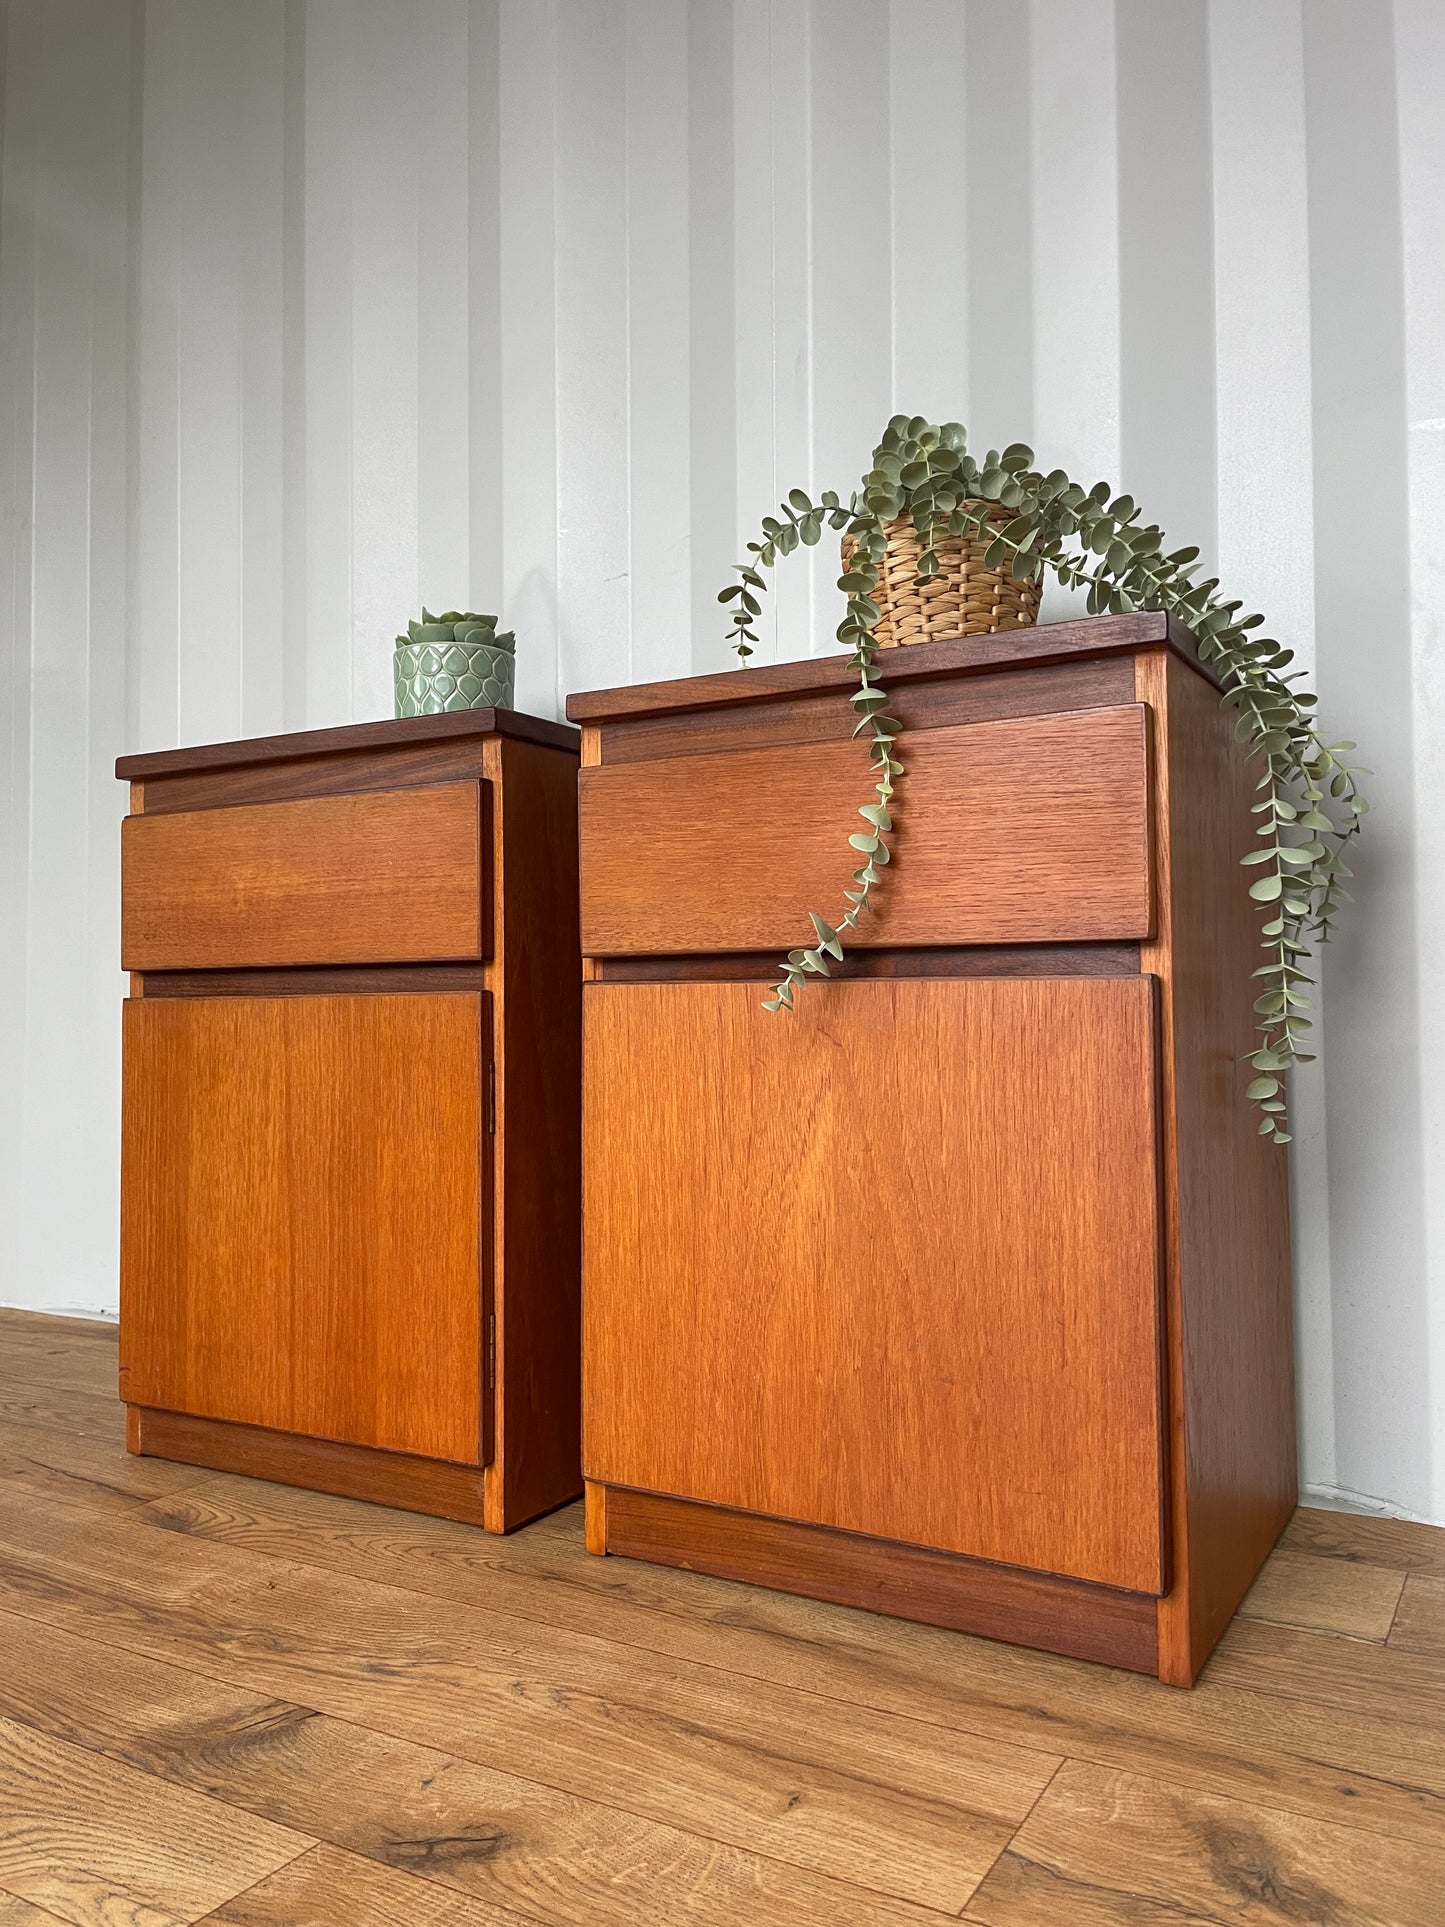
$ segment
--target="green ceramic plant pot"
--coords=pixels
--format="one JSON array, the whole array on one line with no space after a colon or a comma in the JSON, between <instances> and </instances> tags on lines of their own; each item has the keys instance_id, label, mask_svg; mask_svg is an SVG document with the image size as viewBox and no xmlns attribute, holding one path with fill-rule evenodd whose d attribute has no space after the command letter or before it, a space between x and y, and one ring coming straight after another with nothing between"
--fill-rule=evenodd
<instances>
[{"instance_id":1,"label":"green ceramic plant pot","mask_svg":"<svg viewBox=\"0 0 1445 1927\"><path fill-rule=\"evenodd\" d=\"M437 640L397 643L394 660L395 712L399 718L476 708L512 708L514 699L515 659L510 650L477 640Z\"/></svg>"}]
</instances>

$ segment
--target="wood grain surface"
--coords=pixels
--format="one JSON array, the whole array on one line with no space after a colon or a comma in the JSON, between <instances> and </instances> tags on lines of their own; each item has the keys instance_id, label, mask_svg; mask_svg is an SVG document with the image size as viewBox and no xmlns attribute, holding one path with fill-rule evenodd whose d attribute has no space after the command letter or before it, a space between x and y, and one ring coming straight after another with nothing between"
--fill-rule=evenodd
<instances>
[{"instance_id":1,"label":"wood grain surface","mask_svg":"<svg viewBox=\"0 0 1445 1927\"><path fill-rule=\"evenodd\" d=\"M197 1467L280 1481L312 1490L399 1507L476 1525L486 1524L485 1475L481 1466L326 1439L236 1422L132 1405L127 1412L128 1451L175 1463L166 1469Z\"/></svg>"},{"instance_id":2,"label":"wood grain surface","mask_svg":"<svg viewBox=\"0 0 1445 1927\"><path fill-rule=\"evenodd\" d=\"M1052 943L947 947L873 948L847 950L842 961L830 960L830 977L834 980L856 977L1049 977L1063 975L1137 975L1140 945L1136 942L1098 942L1083 944ZM703 980L708 981L766 981L777 960L775 955L761 951L680 956L630 956L593 959L591 981L630 982Z\"/></svg>"},{"instance_id":3,"label":"wood grain surface","mask_svg":"<svg viewBox=\"0 0 1445 1927\"><path fill-rule=\"evenodd\" d=\"M423 1878L380 1866L331 1846L319 1845L205 1916L214 1927L403 1927L501 1927L531 1927L530 1918L498 1907L493 1901L480 1906Z\"/></svg>"},{"instance_id":4,"label":"wood grain surface","mask_svg":"<svg viewBox=\"0 0 1445 1927\"><path fill-rule=\"evenodd\" d=\"M122 968L133 970L475 959L487 954L481 867L481 788L474 782L127 817L122 826Z\"/></svg>"},{"instance_id":5,"label":"wood grain surface","mask_svg":"<svg viewBox=\"0 0 1445 1927\"><path fill-rule=\"evenodd\" d=\"M1192 636L1177 620L1161 613L1142 612L1057 622L1012 631L912 645L887 651L882 668L889 689L911 682L973 676L1005 668L1104 659L1160 645L1181 656L1204 681L1213 681L1212 672L1199 664ZM764 706L807 692L854 688L857 679L844 652L758 667L573 694L566 699L569 719L585 726L606 725L633 718L741 706Z\"/></svg>"},{"instance_id":6,"label":"wood grain surface","mask_svg":"<svg viewBox=\"0 0 1445 1927\"><path fill-rule=\"evenodd\" d=\"M10 1869L42 1858L60 1906L0 1892L0 1927L82 1927L209 1916L264 1926L526 1919L545 1926L858 1927L964 1918L1016 1927L1231 1927L1432 1921L1437 1917L1445 1805L1445 1654L1395 1646L1411 1590L1445 1576L1445 1530L1303 1510L1291 1525L1284 1595L1301 1617L1355 1565L1409 1579L1391 1640L1236 1619L1191 1695L1164 1692L1152 1680L804 1598L584 1551L580 1505L512 1537L219 1474L119 1514L89 1471L64 1490L16 1460L0 1487L0 1718L31 1733L25 1772L44 1782L25 1808L0 1797L0 1848ZM0 1376L39 1401L73 1380L114 1380L115 1328L0 1312ZM305 1852L267 1872L252 1857L258 1827L297 1837ZM163 1910L144 1915L127 1898L144 1879ZM926 1879L928 1900L896 1891ZM57 1460L65 1431L46 1427Z\"/></svg>"},{"instance_id":7,"label":"wood grain surface","mask_svg":"<svg viewBox=\"0 0 1445 1927\"><path fill-rule=\"evenodd\" d=\"M160 1497L167 1497L200 1482L202 1475L195 1467L134 1458L125 1448L124 1423L119 1434L104 1438L54 1427L11 1423L0 1425L0 1477L24 1483L27 1490L48 1492L56 1498L83 1496L94 1508L110 1513L129 1513Z\"/></svg>"},{"instance_id":8,"label":"wood grain surface","mask_svg":"<svg viewBox=\"0 0 1445 1927\"><path fill-rule=\"evenodd\" d=\"M494 879L496 943L489 971L497 1039L495 1095L495 1223L494 1227L496 1431L488 1477L488 1525L503 1531L580 1494L580 1163L581 1000L577 892L576 764L571 758L526 742L494 738L484 751L493 799L491 871Z\"/></svg>"},{"instance_id":9,"label":"wood grain surface","mask_svg":"<svg viewBox=\"0 0 1445 1927\"><path fill-rule=\"evenodd\" d=\"M1334 1632L1353 1637L1383 1641L1390 1633L1400 1603L1405 1576L1397 1570L1346 1561L1325 1562L1305 1554L1281 1549L1271 1558L1239 1608L1245 1616L1291 1626Z\"/></svg>"},{"instance_id":10,"label":"wood grain surface","mask_svg":"<svg viewBox=\"0 0 1445 1927\"><path fill-rule=\"evenodd\" d=\"M54 1317L7 1309L0 1316L0 1368L13 1382L26 1387L114 1397L116 1390L116 1347L119 1328L115 1322Z\"/></svg>"},{"instance_id":11,"label":"wood grain surface","mask_svg":"<svg viewBox=\"0 0 1445 1927\"><path fill-rule=\"evenodd\" d=\"M906 731L1127 704L1134 702L1134 665L1128 656L1108 656L964 674L942 674L916 680L888 678L889 707ZM857 719L846 687L832 687L741 707L734 703L711 709L686 709L609 723L605 730L605 755L597 759L608 764L787 743L847 740Z\"/></svg>"},{"instance_id":12,"label":"wood grain surface","mask_svg":"<svg viewBox=\"0 0 1445 1927\"><path fill-rule=\"evenodd\" d=\"M140 1927L161 1927L194 1921L238 1888L262 1877L307 1849L307 1838L36 1731L31 1727L0 1717L0 1887L70 1922L135 1922Z\"/></svg>"},{"instance_id":13,"label":"wood grain surface","mask_svg":"<svg viewBox=\"0 0 1445 1927\"><path fill-rule=\"evenodd\" d=\"M1445 1815L1445 1760L1439 1752L1438 1670L1370 1642L1236 1621L1193 1695L1177 1696L1131 1675L1055 1661L885 1617L626 1560L585 1558L577 1509L554 1515L511 1541L486 1540L478 1552L445 1538L458 1530L434 1521L378 1513L369 1531L345 1502L269 1488L220 1490L218 1485L160 1501L137 1516L165 1527L361 1579L384 1573L390 1583L577 1631L727 1670L761 1684L804 1687L853 1707L861 1720L873 1709L1175 1780L1207 1791L1371 1828L1387 1837L1435 1842ZM1378 1677L1367 1662L1384 1652L1386 1674ZM1408 1694L1416 1696L1412 1719L1399 1711ZM1390 1666L1409 1666L1396 1691Z\"/></svg>"},{"instance_id":14,"label":"wood grain surface","mask_svg":"<svg viewBox=\"0 0 1445 1927\"><path fill-rule=\"evenodd\" d=\"M60 1916L41 1909L15 1895L0 1891L0 1927L63 1927Z\"/></svg>"},{"instance_id":15,"label":"wood grain surface","mask_svg":"<svg viewBox=\"0 0 1445 1927\"><path fill-rule=\"evenodd\" d=\"M1391 1518L1302 1506L1292 1517L1280 1542L1282 1548L1350 1563L1361 1562L1383 1568L1397 1568L1412 1573L1445 1578L1445 1536L1438 1527Z\"/></svg>"},{"instance_id":16,"label":"wood grain surface","mask_svg":"<svg viewBox=\"0 0 1445 1927\"><path fill-rule=\"evenodd\" d=\"M1396 1612L1388 1637L1390 1646L1445 1660L1445 1579L1431 1579L1412 1573L1406 1576Z\"/></svg>"},{"instance_id":17,"label":"wood grain surface","mask_svg":"<svg viewBox=\"0 0 1445 1927\"><path fill-rule=\"evenodd\" d=\"M14 1664L0 1675L0 1714L169 1782L205 1792L265 1821L303 1831L344 1851L352 1896L393 1896L388 1870L487 1905L489 1922L520 1908L529 1921L557 1919L622 1927L656 1916L658 1894L670 1885L686 1898L685 1919L757 1927L792 1927L799 1917L867 1927L881 1918L912 1923L937 1919L932 1913L735 1848L556 1790L523 1772L475 1763L128 1652L96 1647L57 1628L13 1615L0 1615L0 1636Z\"/></svg>"},{"instance_id":18,"label":"wood grain surface","mask_svg":"<svg viewBox=\"0 0 1445 1927\"><path fill-rule=\"evenodd\" d=\"M1237 1797L1249 1797L1421 1839L1433 1838L1445 1814L1436 1791L1443 1760L1432 1759L1428 1675L1404 1656L1387 1664L1412 1667L1398 1695L1362 1665L1381 1643L1296 1632L1272 1625L1236 1626L1194 1694L1182 1697L1091 1667L1068 1667L1016 1651L825 1604L623 1559L583 1559L579 1507L554 1515L511 1541L478 1541L437 1521L402 1517L290 1491L218 1481L158 1500L136 1516L161 1527L354 1578L374 1578L464 1603L473 1611L497 1611L614 1640L779 1685L803 1686L864 1711L875 1708L1102 1760ZM1344 1710L1315 1702L1340 1693L1330 1655L1343 1655L1343 1680L1363 1676L1358 1704ZM1407 1693L1417 1695L1413 1719L1388 1727ZM1365 1757L1377 1762L1379 1773L1356 1770ZM752 1521L748 1529L766 1535L771 1522Z\"/></svg>"},{"instance_id":19,"label":"wood grain surface","mask_svg":"<svg viewBox=\"0 0 1445 1927\"><path fill-rule=\"evenodd\" d=\"M1349 1923L1351 1927L1436 1927L1439 1889L1445 1882L1445 1839L1433 1850L1418 1846L1381 1855L1379 1841L1363 1830L1329 1828L1316 1821L1192 1793L1166 1782L1068 1761L963 1913L965 1919L999 1927L1172 1927L1180 1923L1249 1923L1249 1927L1300 1927L1300 1923Z\"/></svg>"},{"instance_id":20,"label":"wood grain surface","mask_svg":"<svg viewBox=\"0 0 1445 1927\"><path fill-rule=\"evenodd\" d=\"M905 739L907 771L894 808L894 858L854 947L1139 938L1152 929L1149 845L1147 716L1141 705L924 730ZM579 777L583 949L593 956L788 948L803 940L808 906L833 916L848 872L840 830L873 795L865 747L846 740L583 768Z\"/></svg>"},{"instance_id":21,"label":"wood grain surface","mask_svg":"<svg viewBox=\"0 0 1445 1927\"><path fill-rule=\"evenodd\" d=\"M486 965L479 963L219 969L188 971L151 971L143 974L144 994L147 998L201 996L260 996L477 990L486 988Z\"/></svg>"},{"instance_id":22,"label":"wood grain surface","mask_svg":"<svg viewBox=\"0 0 1445 1927\"><path fill-rule=\"evenodd\" d=\"M872 1714L864 1749L850 1710L809 1690L773 1688L765 1695L723 1671L411 1593L257 1559L250 1553L172 1535L149 1549L102 1521L76 1541L53 1518L0 1494L0 1605L27 1599L48 1623L356 1723L485 1764L505 1759L549 1786L900 1901L957 1911L1045 1786L1058 1757L976 1736L964 1747L940 1726L883 1713ZM266 1629L259 1638L236 1639L260 1614Z\"/></svg>"},{"instance_id":23,"label":"wood grain surface","mask_svg":"<svg viewBox=\"0 0 1445 1927\"><path fill-rule=\"evenodd\" d=\"M154 775L132 789L143 789L145 815L248 806L317 797L364 794L476 781L482 776L485 750L492 737L463 734L453 740L369 748L351 747L342 752L319 755L300 754L218 767L181 768L169 775Z\"/></svg>"},{"instance_id":24,"label":"wood grain surface","mask_svg":"<svg viewBox=\"0 0 1445 1927\"><path fill-rule=\"evenodd\" d=\"M578 1355L580 1021L575 782L578 733L562 726L477 712L222 745L140 759L147 773L131 790L144 835L227 844L252 885L281 895L263 907L260 926L288 925L296 960L257 963L252 916L244 943L220 940L224 961L131 972L133 1001L376 999L394 1007L403 995L485 991L493 1009L490 1055L474 1056L476 1087L469 1098L446 1076L428 1104L462 1103L478 1115L484 1215L466 1222L479 1194L474 1178L449 1186L446 1171L420 1169L413 1210L448 1222L422 1235L421 1248L470 1238L484 1255L477 1341L449 1348L432 1393L445 1405L460 1372L471 1371L481 1439L462 1463L486 1466L477 1476L428 1454L457 1454L457 1412L422 1426L418 1442L374 1439L369 1421L354 1419L369 1395L353 1387L343 1434L306 1442L306 1419L284 1417L285 1403L195 1412L148 1405L134 1426L147 1451L430 1510L508 1530L580 1491ZM289 1380L290 1325L273 1331L275 1359L254 1376ZM345 1066L341 1110L360 1092L368 1073ZM270 1115L273 1146L299 1127L291 1114ZM401 1184L409 1146L398 1139L390 1182ZM424 1321L414 1326L410 1352L432 1340ZM363 1289L352 1323L372 1321ZM379 1259L383 1273L397 1255L384 1239ZM337 1210L360 1210L337 1192ZM186 876L169 879L185 896Z\"/></svg>"},{"instance_id":25,"label":"wood grain surface","mask_svg":"<svg viewBox=\"0 0 1445 1927\"><path fill-rule=\"evenodd\" d=\"M1256 1044L1253 971L1261 960L1257 917L1238 858L1255 847L1254 775L1216 693L1172 653L1161 650L1136 658L1137 694L1155 712L1159 917L1156 941L1141 948L1141 967L1158 975L1161 993L1167 1362L1170 1390L1171 1519L1176 1583L1160 1609L1160 1676L1189 1684L1289 1519L1297 1498L1287 1155L1258 1134L1258 1115L1244 1097L1245 1056Z\"/></svg>"},{"instance_id":26,"label":"wood grain surface","mask_svg":"<svg viewBox=\"0 0 1445 1927\"><path fill-rule=\"evenodd\" d=\"M498 735L549 745L576 753L577 731L569 726L514 710L485 708L402 719L387 719L229 742L133 754L117 759L116 776L124 780L168 777L183 772L202 772L374 751L408 754L423 748L455 744L460 740Z\"/></svg>"},{"instance_id":27,"label":"wood grain surface","mask_svg":"<svg viewBox=\"0 0 1445 1927\"><path fill-rule=\"evenodd\" d=\"M923 1623L998 1638L1151 1674L1158 1667L1154 1598L899 1543L621 1488L588 1484L588 1552L610 1552L896 1615Z\"/></svg>"},{"instance_id":28,"label":"wood grain surface","mask_svg":"<svg viewBox=\"0 0 1445 1927\"><path fill-rule=\"evenodd\" d=\"M479 1378L485 1323L479 1227L484 1225L482 1088L490 1015L482 993L434 995L143 1000L125 1004L121 1278L123 1393L130 1403L474 1464L482 1457L485 1413Z\"/></svg>"},{"instance_id":29,"label":"wood grain surface","mask_svg":"<svg viewBox=\"0 0 1445 1927\"><path fill-rule=\"evenodd\" d=\"M1004 981L877 981L833 985L782 1020L762 1010L756 983L585 986L584 1466L587 1478L895 1539L1148 1593L1162 1586L1154 990L1146 977Z\"/></svg>"},{"instance_id":30,"label":"wood grain surface","mask_svg":"<svg viewBox=\"0 0 1445 1927\"><path fill-rule=\"evenodd\" d=\"M114 1385L107 1385L105 1392L89 1392L46 1385L33 1379L13 1356L0 1360L0 1423L59 1430L70 1435L95 1437L111 1443L124 1441L124 1418L115 1401Z\"/></svg>"}]
</instances>

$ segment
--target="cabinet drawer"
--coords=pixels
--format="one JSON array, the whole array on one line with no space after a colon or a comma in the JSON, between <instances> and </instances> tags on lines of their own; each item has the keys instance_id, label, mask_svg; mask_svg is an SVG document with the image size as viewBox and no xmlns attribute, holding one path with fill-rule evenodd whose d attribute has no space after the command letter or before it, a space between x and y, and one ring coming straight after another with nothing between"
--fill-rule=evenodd
<instances>
[{"instance_id":1,"label":"cabinet drawer","mask_svg":"<svg viewBox=\"0 0 1445 1927\"><path fill-rule=\"evenodd\" d=\"M134 971L246 966L472 960L486 955L487 920L483 913L482 782L461 782L430 787L126 818L122 828L122 967Z\"/></svg>"},{"instance_id":2,"label":"cabinet drawer","mask_svg":"<svg viewBox=\"0 0 1445 1927\"><path fill-rule=\"evenodd\" d=\"M1147 707L1138 704L919 731L904 738L906 770L895 805L894 859L854 946L915 946L1142 938L1152 931ZM786 745L583 769L580 779L582 950L593 956L786 949L804 940L810 908L835 922L856 857L846 838L864 827L856 809L874 798L865 745L848 741Z\"/></svg>"}]
</instances>

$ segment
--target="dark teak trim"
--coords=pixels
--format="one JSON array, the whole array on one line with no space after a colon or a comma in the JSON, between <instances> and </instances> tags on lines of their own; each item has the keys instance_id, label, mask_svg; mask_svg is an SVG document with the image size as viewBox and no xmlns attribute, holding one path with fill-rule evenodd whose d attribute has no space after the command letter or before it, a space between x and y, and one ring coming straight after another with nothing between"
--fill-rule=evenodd
<instances>
[{"instance_id":1,"label":"dark teak trim","mask_svg":"<svg viewBox=\"0 0 1445 1927\"><path fill-rule=\"evenodd\" d=\"M931 978L976 977L1001 978L1136 975L1140 969L1138 942L1089 942L854 950L830 965L831 979L924 977ZM717 953L693 956L607 956L594 959L598 982L751 981L770 983L777 973L778 958L771 953Z\"/></svg>"},{"instance_id":2,"label":"dark teak trim","mask_svg":"<svg viewBox=\"0 0 1445 1927\"><path fill-rule=\"evenodd\" d=\"M459 963L377 965L154 971L141 973L145 998L219 996L347 995L370 992L378 994L432 991L482 991L485 987L485 964Z\"/></svg>"},{"instance_id":3,"label":"dark teak trim","mask_svg":"<svg viewBox=\"0 0 1445 1927\"><path fill-rule=\"evenodd\" d=\"M1199 660L1191 633L1164 613L1141 613L1055 623L976 637L949 639L888 650L880 670L885 686L1009 666L1132 653L1164 644L1210 682L1217 679ZM575 723L590 725L742 703L765 702L806 692L852 687L857 676L843 653L784 664L576 694L567 698L567 715Z\"/></svg>"},{"instance_id":4,"label":"dark teak trim","mask_svg":"<svg viewBox=\"0 0 1445 1927\"><path fill-rule=\"evenodd\" d=\"M288 1433L235 1422L135 1405L127 1405L127 1450L136 1455L148 1455L479 1525L483 1525L483 1468Z\"/></svg>"},{"instance_id":5,"label":"dark teak trim","mask_svg":"<svg viewBox=\"0 0 1445 1927\"><path fill-rule=\"evenodd\" d=\"M1150 1674L1157 1666L1156 1600L1151 1597L896 1542L610 1485L588 1483L589 1548L789 1592Z\"/></svg>"},{"instance_id":6,"label":"dark teak trim","mask_svg":"<svg viewBox=\"0 0 1445 1927\"><path fill-rule=\"evenodd\" d=\"M376 721L247 740L123 756L116 763L116 777L130 780L267 763L372 748L409 748L467 737L504 736L577 752L578 732L569 726L512 710L478 709L412 718Z\"/></svg>"}]
</instances>

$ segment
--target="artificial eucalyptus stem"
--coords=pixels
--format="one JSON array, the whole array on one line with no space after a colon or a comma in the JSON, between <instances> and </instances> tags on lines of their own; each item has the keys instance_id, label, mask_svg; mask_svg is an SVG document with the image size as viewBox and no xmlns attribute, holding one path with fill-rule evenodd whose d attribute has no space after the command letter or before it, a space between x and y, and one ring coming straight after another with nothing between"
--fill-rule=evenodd
<instances>
[{"instance_id":1,"label":"artificial eucalyptus stem","mask_svg":"<svg viewBox=\"0 0 1445 1927\"><path fill-rule=\"evenodd\" d=\"M1263 847L1241 860L1262 870L1248 891L1266 914L1260 935L1267 960L1256 972L1259 1044L1245 1059L1257 1073L1246 1093L1262 1110L1261 1133L1288 1143L1283 1073L1308 1060L1308 957L1312 941L1328 941L1350 872L1343 851L1360 830L1367 806L1355 779L1365 771L1343 760L1353 743L1324 741L1313 718L1314 695L1294 688L1290 651L1256 632L1264 620L1219 597L1217 579L1195 582L1196 547L1165 554L1159 526L1141 524L1137 505L1100 483L1087 492L1060 470L1041 474L1025 444L989 452L981 465L968 453L963 425L894 416L873 456L873 465L846 507L831 490L815 506L802 490L792 490L778 518L767 517L739 577L718 599L734 603L731 639L745 665L752 653L766 583L760 571L800 546L817 544L823 525L845 530L854 546L838 585L848 599L838 638L853 648L850 664L858 673L856 736L868 732L878 801L860 809L869 828L848 838L863 858L837 929L811 911L815 943L790 952L765 1007L791 1010L795 988L808 974L829 975L827 959L842 960L842 932L855 930L889 859L890 803L903 768L898 729L876 675L878 606L872 597L886 550L886 524L907 516L920 536L919 580L939 573L934 544L942 535L988 537L987 566L1008 565L1016 579L1037 579L1047 567L1066 586L1086 589L1089 614L1166 609L1192 629L1201 661L1213 667L1237 716L1236 736L1262 764L1256 813ZM999 508L1013 512L999 527Z\"/></svg>"}]
</instances>

